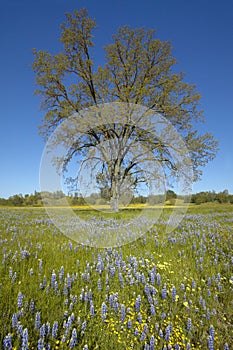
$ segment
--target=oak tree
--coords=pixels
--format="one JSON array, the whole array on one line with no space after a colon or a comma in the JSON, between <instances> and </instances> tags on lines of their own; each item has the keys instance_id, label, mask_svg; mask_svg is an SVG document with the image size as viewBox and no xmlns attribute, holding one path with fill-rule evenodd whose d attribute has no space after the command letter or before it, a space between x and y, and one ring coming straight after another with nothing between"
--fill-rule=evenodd
<instances>
[{"instance_id":1,"label":"oak tree","mask_svg":"<svg viewBox=\"0 0 233 350\"><path fill-rule=\"evenodd\" d=\"M112 42L105 47L105 60L101 66L96 66L94 58L94 32L96 28L95 20L90 18L85 8L72 14L66 14L66 22L61 25L61 36L60 40L63 46L62 51L54 55L46 51L34 50L34 61L33 66L36 76L37 92L43 97L42 107L46 111L41 128L41 132L45 137L49 137L57 127L71 116L77 115L77 129L74 134L73 128L70 136L67 132L56 142L64 141L64 136L72 140L63 161L63 168L66 168L75 155L79 154L92 169L99 163L99 169L96 175L97 182L104 182L105 195L110 198L112 210L118 211L120 192L126 185L134 189L141 183L151 181L155 170L149 172L151 161L155 160L167 170L174 174L179 170L179 164L171 150L179 152L179 145L174 146L174 140L164 135L168 135L167 129L170 124L181 135L192 162L192 168L195 181L200 177L202 167L216 155L217 143L210 133L200 134L195 126L198 122L203 122L203 113L200 109L199 104L201 97L195 86L185 82L183 73L175 71L176 60L172 55L172 48L169 42L159 40L156 36L155 30L148 30L141 28L132 29L128 26L121 27L116 34L112 36ZM115 106L121 102L124 106L124 115L118 119L113 116L106 119L100 106L108 104ZM154 115L158 115L169 123L162 131L160 137L154 133L151 127ZM93 106L97 109L90 118L83 116L83 111ZM140 107L136 108L137 113L132 112L132 106L144 106L143 112L138 114Z\"/></svg>"}]
</instances>

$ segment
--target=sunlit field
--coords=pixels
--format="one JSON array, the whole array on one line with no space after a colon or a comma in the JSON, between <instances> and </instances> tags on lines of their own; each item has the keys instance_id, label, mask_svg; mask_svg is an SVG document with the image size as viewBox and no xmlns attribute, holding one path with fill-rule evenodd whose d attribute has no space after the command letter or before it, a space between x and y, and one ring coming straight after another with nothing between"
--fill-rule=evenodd
<instances>
[{"instance_id":1,"label":"sunlit field","mask_svg":"<svg viewBox=\"0 0 233 350\"><path fill-rule=\"evenodd\" d=\"M59 232L42 208L0 208L0 349L60 349L111 350L126 349L130 350L177 349L233 349L233 343L233 209L233 205L201 205L190 207L183 220L173 232L165 233L172 208L164 209L157 223L138 239L119 248L96 248L77 243ZM89 222L94 216L96 220L127 220L133 218L141 208L124 210L114 214L75 208L77 216Z\"/></svg>"}]
</instances>

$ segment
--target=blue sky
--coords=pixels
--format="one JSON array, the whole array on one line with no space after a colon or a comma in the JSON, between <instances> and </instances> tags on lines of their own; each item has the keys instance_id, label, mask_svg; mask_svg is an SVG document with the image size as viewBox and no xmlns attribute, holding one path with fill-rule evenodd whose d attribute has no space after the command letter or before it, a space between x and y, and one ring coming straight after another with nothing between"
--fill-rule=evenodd
<instances>
[{"instance_id":1,"label":"blue sky","mask_svg":"<svg viewBox=\"0 0 233 350\"><path fill-rule=\"evenodd\" d=\"M173 55L178 59L177 70L186 72L186 82L197 84L197 89L202 95L202 107L205 112L206 123L200 126L200 130L211 132L219 142L219 151L216 158L204 168L202 180L194 185L193 191L210 190L220 191L226 189L233 194L233 31L233 2L229 0L216 1L198 0L194 1L180 0L145 0L141 1L72 0L42 0L38 1L20 0L2 0L0 7L0 45L1 50L0 61L1 92L0 97L0 197L7 197L16 193L31 193L39 189L39 171L40 161L44 146L44 142L38 134L38 127L43 116L40 110L40 98L34 95L34 74L31 67L33 59L32 48L47 50L53 53L59 52L60 25L65 19L65 12L71 12L76 9L86 7L92 17L96 19L98 26L95 41L95 56L98 64L103 64L103 46L111 41L111 35L116 32L118 27L127 24L134 27L156 28L158 39L171 41L173 48Z\"/></svg>"}]
</instances>

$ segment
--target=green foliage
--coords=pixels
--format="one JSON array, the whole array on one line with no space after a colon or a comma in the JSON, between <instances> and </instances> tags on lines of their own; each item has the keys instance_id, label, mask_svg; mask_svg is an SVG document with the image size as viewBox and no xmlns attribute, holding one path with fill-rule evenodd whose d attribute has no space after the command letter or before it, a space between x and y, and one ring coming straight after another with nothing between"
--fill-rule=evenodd
<instances>
[{"instance_id":1,"label":"green foliage","mask_svg":"<svg viewBox=\"0 0 233 350\"><path fill-rule=\"evenodd\" d=\"M166 200L175 199L177 198L177 196L175 192L171 190L167 190L166 193Z\"/></svg>"},{"instance_id":2,"label":"green foliage","mask_svg":"<svg viewBox=\"0 0 233 350\"><path fill-rule=\"evenodd\" d=\"M208 191L205 192L203 191L192 195L191 202L197 204L213 202L222 203L232 203L232 195L229 195L228 190L225 190L218 193L217 193L213 191L212 192Z\"/></svg>"}]
</instances>

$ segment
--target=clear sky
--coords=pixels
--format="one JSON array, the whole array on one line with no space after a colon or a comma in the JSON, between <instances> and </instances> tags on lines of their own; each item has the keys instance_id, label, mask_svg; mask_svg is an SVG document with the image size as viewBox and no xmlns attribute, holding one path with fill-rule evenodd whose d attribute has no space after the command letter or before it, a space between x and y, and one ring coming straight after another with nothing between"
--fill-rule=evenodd
<instances>
[{"instance_id":1,"label":"clear sky","mask_svg":"<svg viewBox=\"0 0 233 350\"><path fill-rule=\"evenodd\" d=\"M2 0L0 7L0 107L0 197L7 197L16 193L32 193L39 190L39 169L41 156L44 145L42 138L38 134L38 127L43 116L40 110L40 100L38 96L34 96L34 75L31 66L33 60L32 49L37 48L55 53L59 51L60 24L65 21L65 13L84 7L88 9L90 15L96 19L98 26L95 42L95 56L98 64L103 64L103 46L111 41L111 35L115 33L118 27L127 24L134 27L156 28L158 39L171 41L173 48L173 54L178 60L177 71L183 71L187 74L185 80L190 83L196 83L198 91L202 94L202 107L205 112L206 123L200 126L200 130L211 132L219 142L220 151L215 159L204 168L202 180L194 185L194 192L205 190L221 191L227 189L233 194L233 4L232 0L198 0L194 1L180 0L107 0L41 0L37 1L27 0Z\"/></svg>"}]
</instances>

